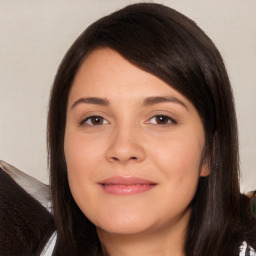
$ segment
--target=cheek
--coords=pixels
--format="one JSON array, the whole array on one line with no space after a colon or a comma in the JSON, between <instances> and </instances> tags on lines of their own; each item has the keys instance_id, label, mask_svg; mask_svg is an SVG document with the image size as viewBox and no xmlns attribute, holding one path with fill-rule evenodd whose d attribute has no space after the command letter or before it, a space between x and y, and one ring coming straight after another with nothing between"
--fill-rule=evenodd
<instances>
[{"instance_id":1,"label":"cheek","mask_svg":"<svg viewBox=\"0 0 256 256\"><path fill-rule=\"evenodd\" d=\"M86 204L91 208L93 204L90 202L93 184L92 178L97 162L96 157L97 159L97 150L89 143L83 139L83 135L67 131L65 135L64 146L64 150L66 161L68 177L68 181L71 192L74 199L79 207L83 212L87 212Z\"/></svg>"},{"instance_id":2,"label":"cheek","mask_svg":"<svg viewBox=\"0 0 256 256\"><path fill-rule=\"evenodd\" d=\"M193 170L197 172L199 171L203 146L201 144L194 140L182 138L176 138L172 140L168 140L171 142L166 143L166 139L164 144L157 145L155 144L152 151L152 155L160 165L162 165L164 170L168 172L174 170L179 170L180 174L184 173L189 172Z\"/></svg>"},{"instance_id":3,"label":"cheek","mask_svg":"<svg viewBox=\"0 0 256 256\"><path fill-rule=\"evenodd\" d=\"M155 159L158 159L154 162L158 165L157 167L161 170L164 177L165 186L167 195L164 199L163 204L168 205L169 209L167 212L177 211L181 211L189 205L195 194L197 187L200 171L201 153L202 149L194 141L190 141L186 139L180 139L176 141L173 140L171 144L166 144L165 150L158 150L154 152Z\"/></svg>"},{"instance_id":4,"label":"cheek","mask_svg":"<svg viewBox=\"0 0 256 256\"><path fill-rule=\"evenodd\" d=\"M85 164L84 153L84 148L78 137L67 134L65 137L64 144L64 151L67 167L68 173L70 177L70 174L79 174L83 168L84 164Z\"/></svg>"},{"instance_id":5,"label":"cheek","mask_svg":"<svg viewBox=\"0 0 256 256\"><path fill-rule=\"evenodd\" d=\"M79 195L83 195L83 190L87 188L89 179L95 167L96 161L94 160L98 151L94 149L90 143L84 141L81 135L76 133L72 133L72 131L67 131L65 135L64 146L64 150L67 168L69 185L75 201Z\"/></svg>"},{"instance_id":6,"label":"cheek","mask_svg":"<svg viewBox=\"0 0 256 256\"><path fill-rule=\"evenodd\" d=\"M77 203L82 207L84 199L88 199L93 191L95 185L94 183L98 178L100 170L104 170L104 150L106 146L106 142L101 138L97 136L95 137L91 135L89 136L85 134L74 131L70 128L66 130L64 142L64 152L66 161L68 176L68 180L71 191L74 198Z\"/></svg>"},{"instance_id":7,"label":"cheek","mask_svg":"<svg viewBox=\"0 0 256 256\"><path fill-rule=\"evenodd\" d=\"M186 198L188 204L192 199L195 193L200 173L200 169L201 157L203 147L203 143L199 142L195 139L190 137L184 138L176 136L176 139L170 139L168 143L155 145L153 151L151 151L152 157L154 159L154 163L164 176L167 183L169 194L176 195L173 199L178 204Z\"/></svg>"},{"instance_id":8,"label":"cheek","mask_svg":"<svg viewBox=\"0 0 256 256\"><path fill-rule=\"evenodd\" d=\"M85 175L89 173L94 167L94 165L96 165L99 158L102 158L102 154L100 150L98 149L102 146L98 143L91 143L89 138L84 138L83 134L77 134L77 132L72 133L67 131L65 135L64 146L64 150L67 166L68 172L71 174L75 173L78 174L83 174Z\"/></svg>"}]
</instances>

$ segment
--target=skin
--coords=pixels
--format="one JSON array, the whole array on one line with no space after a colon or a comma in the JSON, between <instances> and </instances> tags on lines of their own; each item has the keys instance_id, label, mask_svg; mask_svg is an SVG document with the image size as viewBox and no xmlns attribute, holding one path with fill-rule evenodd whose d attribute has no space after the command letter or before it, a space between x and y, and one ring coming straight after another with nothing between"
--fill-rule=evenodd
<instances>
[{"instance_id":1,"label":"skin","mask_svg":"<svg viewBox=\"0 0 256 256\"><path fill-rule=\"evenodd\" d=\"M85 59L77 73L73 82L68 101L64 148L68 172L68 178L71 191L76 202L86 217L92 221L96 226L99 237L105 251L111 256L118 255L184 255L184 242L190 214L189 204L194 196L197 186L199 177L208 175L208 168L201 164L203 150L205 141L203 125L197 112L191 102L169 85L153 75L142 70L132 64L115 51L108 48L103 48L95 50ZM106 193L98 183L113 176L130 177L140 177L154 182L155 186L146 192L132 195L118 195ZM98 98L105 101L80 100L89 97ZM166 98L159 101L151 99L155 97ZM99 118L89 118L92 116L99 116Z\"/></svg>"}]
</instances>

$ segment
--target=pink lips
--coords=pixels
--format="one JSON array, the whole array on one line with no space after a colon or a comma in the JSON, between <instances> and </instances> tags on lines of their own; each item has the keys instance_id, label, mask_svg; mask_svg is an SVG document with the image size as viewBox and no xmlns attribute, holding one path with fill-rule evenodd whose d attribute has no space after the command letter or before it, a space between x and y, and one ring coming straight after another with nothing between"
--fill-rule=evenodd
<instances>
[{"instance_id":1,"label":"pink lips","mask_svg":"<svg viewBox=\"0 0 256 256\"><path fill-rule=\"evenodd\" d=\"M112 177L102 181L98 183L100 185L104 192L111 194L120 195L132 195L142 193L147 191L153 188L153 187L157 184L152 182L151 181L136 177L127 177L115 176L117 177Z\"/></svg>"}]
</instances>

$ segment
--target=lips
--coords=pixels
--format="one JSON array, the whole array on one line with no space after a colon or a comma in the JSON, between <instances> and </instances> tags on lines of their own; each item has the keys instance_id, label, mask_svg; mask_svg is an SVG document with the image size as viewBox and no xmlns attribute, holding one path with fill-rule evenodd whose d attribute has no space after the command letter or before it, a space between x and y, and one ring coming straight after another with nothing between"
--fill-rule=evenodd
<instances>
[{"instance_id":1,"label":"lips","mask_svg":"<svg viewBox=\"0 0 256 256\"><path fill-rule=\"evenodd\" d=\"M115 176L117 177L112 177L102 181L98 183L104 192L109 193L107 194L124 195L131 195L143 193L151 189L157 185L153 182L142 178L136 177L127 177Z\"/></svg>"}]
</instances>

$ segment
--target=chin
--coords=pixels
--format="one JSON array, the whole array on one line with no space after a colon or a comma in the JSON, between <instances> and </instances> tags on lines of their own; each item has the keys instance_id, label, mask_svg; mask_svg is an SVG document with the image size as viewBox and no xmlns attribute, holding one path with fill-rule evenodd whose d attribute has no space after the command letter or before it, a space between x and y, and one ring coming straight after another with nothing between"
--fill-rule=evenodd
<instances>
[{"instance_id":1,"label":"chin","mask_svg":"<svg viewBox=\"0 0 256 256\"><path fill-rule=\"evenodd\" d=\"M99 223L95 222L96 228L108 233L124 235L128 235L142 233L150 228L151 225L149 221L142 218L138 218L138 216L137 215L134 219L130 216L125 217L125 216L119 217L111 217L106 220L101 220Z\"/></svg>"}]
</instances>

